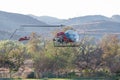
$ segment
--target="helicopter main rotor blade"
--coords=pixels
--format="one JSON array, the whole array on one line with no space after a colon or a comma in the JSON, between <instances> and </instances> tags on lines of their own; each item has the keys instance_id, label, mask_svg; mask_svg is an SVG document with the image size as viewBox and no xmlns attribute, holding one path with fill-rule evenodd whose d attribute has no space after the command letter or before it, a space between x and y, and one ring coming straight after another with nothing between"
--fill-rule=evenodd
<instances>
[{"instance_id":1,"label":"helicopter main rotor blade","mask_svg":"<svg viewBox=\"0 0 120 80\"><path fill-rule=\"evenodd\" d=\"M64 25L21 25L21 27L62 27L66 25Z\"/></svg>"}]
</instances>

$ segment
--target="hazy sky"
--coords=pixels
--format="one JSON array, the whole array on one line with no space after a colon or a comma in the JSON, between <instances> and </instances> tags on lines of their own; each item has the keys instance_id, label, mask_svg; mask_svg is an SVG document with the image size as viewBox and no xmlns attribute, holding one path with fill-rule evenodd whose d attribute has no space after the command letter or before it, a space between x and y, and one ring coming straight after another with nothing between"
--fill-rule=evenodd
<instances>
[{"instance_id":1,"label":"hazy sky","mask_svg":"<svg viewBox=\"0 0 120 80\"><path fill-rule=\"evenodd\" d=\"M104 15L110 17L114 14L119 14L120 16L120 0L0 0L0 10L10 12L26 14L31 14L39 16L49 16L65 19L79 16L92 15Z\"/></svg>"}]
</instances>

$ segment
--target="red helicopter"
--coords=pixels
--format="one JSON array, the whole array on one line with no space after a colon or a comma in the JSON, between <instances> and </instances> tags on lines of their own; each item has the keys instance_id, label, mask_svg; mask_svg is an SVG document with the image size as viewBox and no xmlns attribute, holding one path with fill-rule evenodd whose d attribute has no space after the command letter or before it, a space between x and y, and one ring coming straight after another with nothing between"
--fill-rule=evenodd
<instances>
[{"instance_id":1,"label":"red helicopter","mask_svg":"<svg viewBox=\"0 0 120 80\"><path fill-rule=\"evenodd\" d=\"M58 32L55 36L53 40L54 46L55 47L74 47L78 46L79 39L78 35L75 31L71 30L68 30L68 33L67 31L65 32ZM61 27L61 28L65 25L21 25L21 27L19 28L32 27ZM19 37L18 41L23 41L30 40L30 37L25 36L20 38ZM13 33L10 38L11 39L16 32L16 31L20 29L17 29L16 29Z\"/></svg>"}]
</instances>

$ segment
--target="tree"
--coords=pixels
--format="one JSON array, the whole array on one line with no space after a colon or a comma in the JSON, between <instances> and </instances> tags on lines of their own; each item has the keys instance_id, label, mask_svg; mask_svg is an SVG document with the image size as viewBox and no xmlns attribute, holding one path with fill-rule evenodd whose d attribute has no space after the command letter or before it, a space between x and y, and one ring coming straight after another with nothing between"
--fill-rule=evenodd
<instances>
[{"instance_id":1,"label":"tree","mask_svg":"<svg viewBox=\"0 0 120 80\"><path fill-rule=\"evenodd\" d=\"M75 57L74 54L75 53L73 49L74 48L65 48L59 47L61 48L57 47L59 48L54 47L51 41L46 42L47 45L46 46L40 53L39 51L39 55L34 61L36 62L34 62L36 74L37 78L43 77L47 76L45 77L59 76L65 74L66 70L68 72L72 71L70 70L73 69L73 64L74 66L73 62L75 58L73 57Z\"/></svg>"},{"instance_id":2,"label":"tree","mask_svg":"<svg viewBox=\"0 0 120 80\"><path fill-rule=\"evenodd\" d=\"M118 36L116 35L107 35L103 37L100 43L100 46L103 51L103 55L102 56L103 60L107 63L105 65L109 67L107 68L109 68L111 73L116 73L114 72L120 71L120 56L119 58L120 54L120 45L119 41L120 43Z\"/></svg>"},{"instance_id":3,"label":"tree","mask_svg":"<svg viewBox=\"0 0 120 80\"><path fill-rule=\"evenodd\" d=\"M94 75L95 72L97 72L97 70L102 63L101 57L102 53L102 51L98 46L98 45L95 40L95 39L91 37L87 37L87 35L81 42L79 49L79 52L76 58L75 62L78 70L83 73L81 76L89 76Z\"/></svg>"},{"instance_id":4,"label":"tree","mask_svg":"<svg viewBox=\"0 0 120 80\"><path fill-rule=\"evenodd\" d=\"M34 33L31 33L29 42L28 42L26 46L27 50L27 53L31 55L31 57L35 58L33 57L38 56L40 51L43 50L44 46L45 45L40 44L42 43L41 38L40 36L33 32Z\"/></svg>"},{"instance_id":5,"label":"tree","mask_svg":"<svg viewBox=\"0 0 120 80\"><path fill-rule=\"evenodd\" d=\"M25 49L24 45L18 42L7 40L3 41L0 41L0 60L1 64L0 62L0 67L9 68L11 72L12 71L17 71L22 64L23 64L24 60Z\"/></svg>"},{"instance_id":6,"label":"tree","mask_svg":"<svg viewBox=\"0 0 120 80\"><path fill-rule=\"evenodd\" d=\"M34 33L31 33L30 39L26 46L27 50L27 53L31 55L31 59L33 60L34 64L35 65L33 65L35 69L34 70L36 78L40 77L39 76L39 72L40 74L39 70L39 66L41 68L40 71L42 69L40 66L42 61L42 63L44 63L44 59L47 59L45 58L44 57L44 52L45 48L44 45L41 44L43 43L41 37L37 34L33 32ZM39 65L39 63L40 63L40 64Z\"/></svg>"}]
</instances>

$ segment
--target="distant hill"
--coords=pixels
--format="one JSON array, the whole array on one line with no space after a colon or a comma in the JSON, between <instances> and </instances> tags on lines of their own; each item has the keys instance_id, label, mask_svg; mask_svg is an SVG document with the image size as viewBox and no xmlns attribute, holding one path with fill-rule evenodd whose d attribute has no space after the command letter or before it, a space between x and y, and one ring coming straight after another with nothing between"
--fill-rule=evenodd
<instances>
[{"instance_id":1,"label":"distant hill","mask_svg":"<svg viewBox=\"0 0 120 80\"><path fill-rule=\"evenodd\" d=\"M119 22L111 21L96 21L92 22L86 23L79 25L74 25L74 29L75 28L80 31L81 30L85 30L87 32L93 32L106 33L120 33L120 23Z\"/></svg>"},{"instance_id":2,"label":"distant hill","mask_svg":"<svg viewBox=\"0 0 120 80\"><path fill-rule=\"evenodd\" d=\"M120 33L120 16L118 15L113 15L112 17L108 17L100 15L86 15L88 16L77 17L64 20L58 19L52 17L46 16L37 17L37 16L33 18L38 18L38 20L40 20L44 22L49 23L56 24L55 21L55 20L60 24L66 25L70 25L72 26L80 32L83 32L85 30L90 32L88 33L92 32L91 33L95 32L93 33L97 32L98 33Z\"/></svg>"},{"instance_id":3,"label":"distant hill","mask_svg":"<svg viewBox=\"0 0 120 80\"><path fill-rule=\"evenodd\" d=\"M111 20L107 17L100 15L91 15L87 16L77 17L69 19L65 22L63 23L69 25L74 25L87 23L97 21L104 21L102 20L107 21Z\"/></svg>"},{"instance_id":4,"label":"distant hill","mask_svg":"<svg viewBox=\"0 0 120 80\"><path fill-rule=\"evenodd\" d=\"M100 15L92 15L86 16L78 17L67 19L65 20L64 18L64 20L52 17L46 16L42 16L38 17L40 16L35 16L31 15L31 17L33 17L43 22L50 24L59 24L70 25L74 25L86 23L96 21L100 21L104 20L109 21L110 19L110 18Z\"/></svg>"},{"instance_id":5,"label":"distant hill","mask_svg":"<svg viewBox=\"0 0 120 80\"><path fill-rule=\"evenodd\" d=\"M100 15L90 15L78 17L76 17L68 19L59 19L54 17L46 16L40 16L28 15L36 19L46 23L49 24L57 24L70 25L77 25L91 22L100 21L109 21L120 22L120 15L113 15L112 17L108 17Z\"/></svg>"},{"instance_id":6,"label":"distant hill","mask_svg":"<svg viewBox=\"0 0 120 80\"><path fill-rule=\"evenodd\" d=\"M13 33L7 32L9 31L4 31L0 30L0 40L6 40L10 39L10 38L12 34ZM13 39L17 39L21 36L16 34L15 33L14 37L11 38Z\"/></svg>"},{"instance_id":7,"label":"distant hill","mask_svg":"<svg viewBox=\"0 0 120 80\"><path fill-rule=\"evenodd\" d=\"M120 15L113 15L111 18L113 21L120 22Z\"/></svg>"},{"instance_id":8,"label":"distant hill","mask_svg":"<svg viewBox=\"0 0 120 80\"><path fill-rule=\"evenodd\" d=\"M48 24L54 25L59 24L65 21L66 20L55 18L56 17L45 16L41 16L29 15L30 16L40 21L44 22Z\"/></svg>"},{"instance_id":9,"label":"distant hill","mask_svg":"<svg viewBox=\"0 0 120 80\"><path fill-rule=\"evenodd\" d=\"M10 33L6 31L1 31L0 29L0 40L7 39L9 39L11 34Z\"/></svg>"},{"instance_id":10,"label":"distant hill","mask_svg":"<svg viewBox=\"0 0 120 80\"><path fill-rule=\"evenodd\" d=\"M1 26L0 30L13 30L19 27L21 26L19 25L30 24L35 24L44 25L47 23L42 22L27 15L17 14L15 13L11 13L0 11L0 28Z\"/></svg>"}]
</instances>

